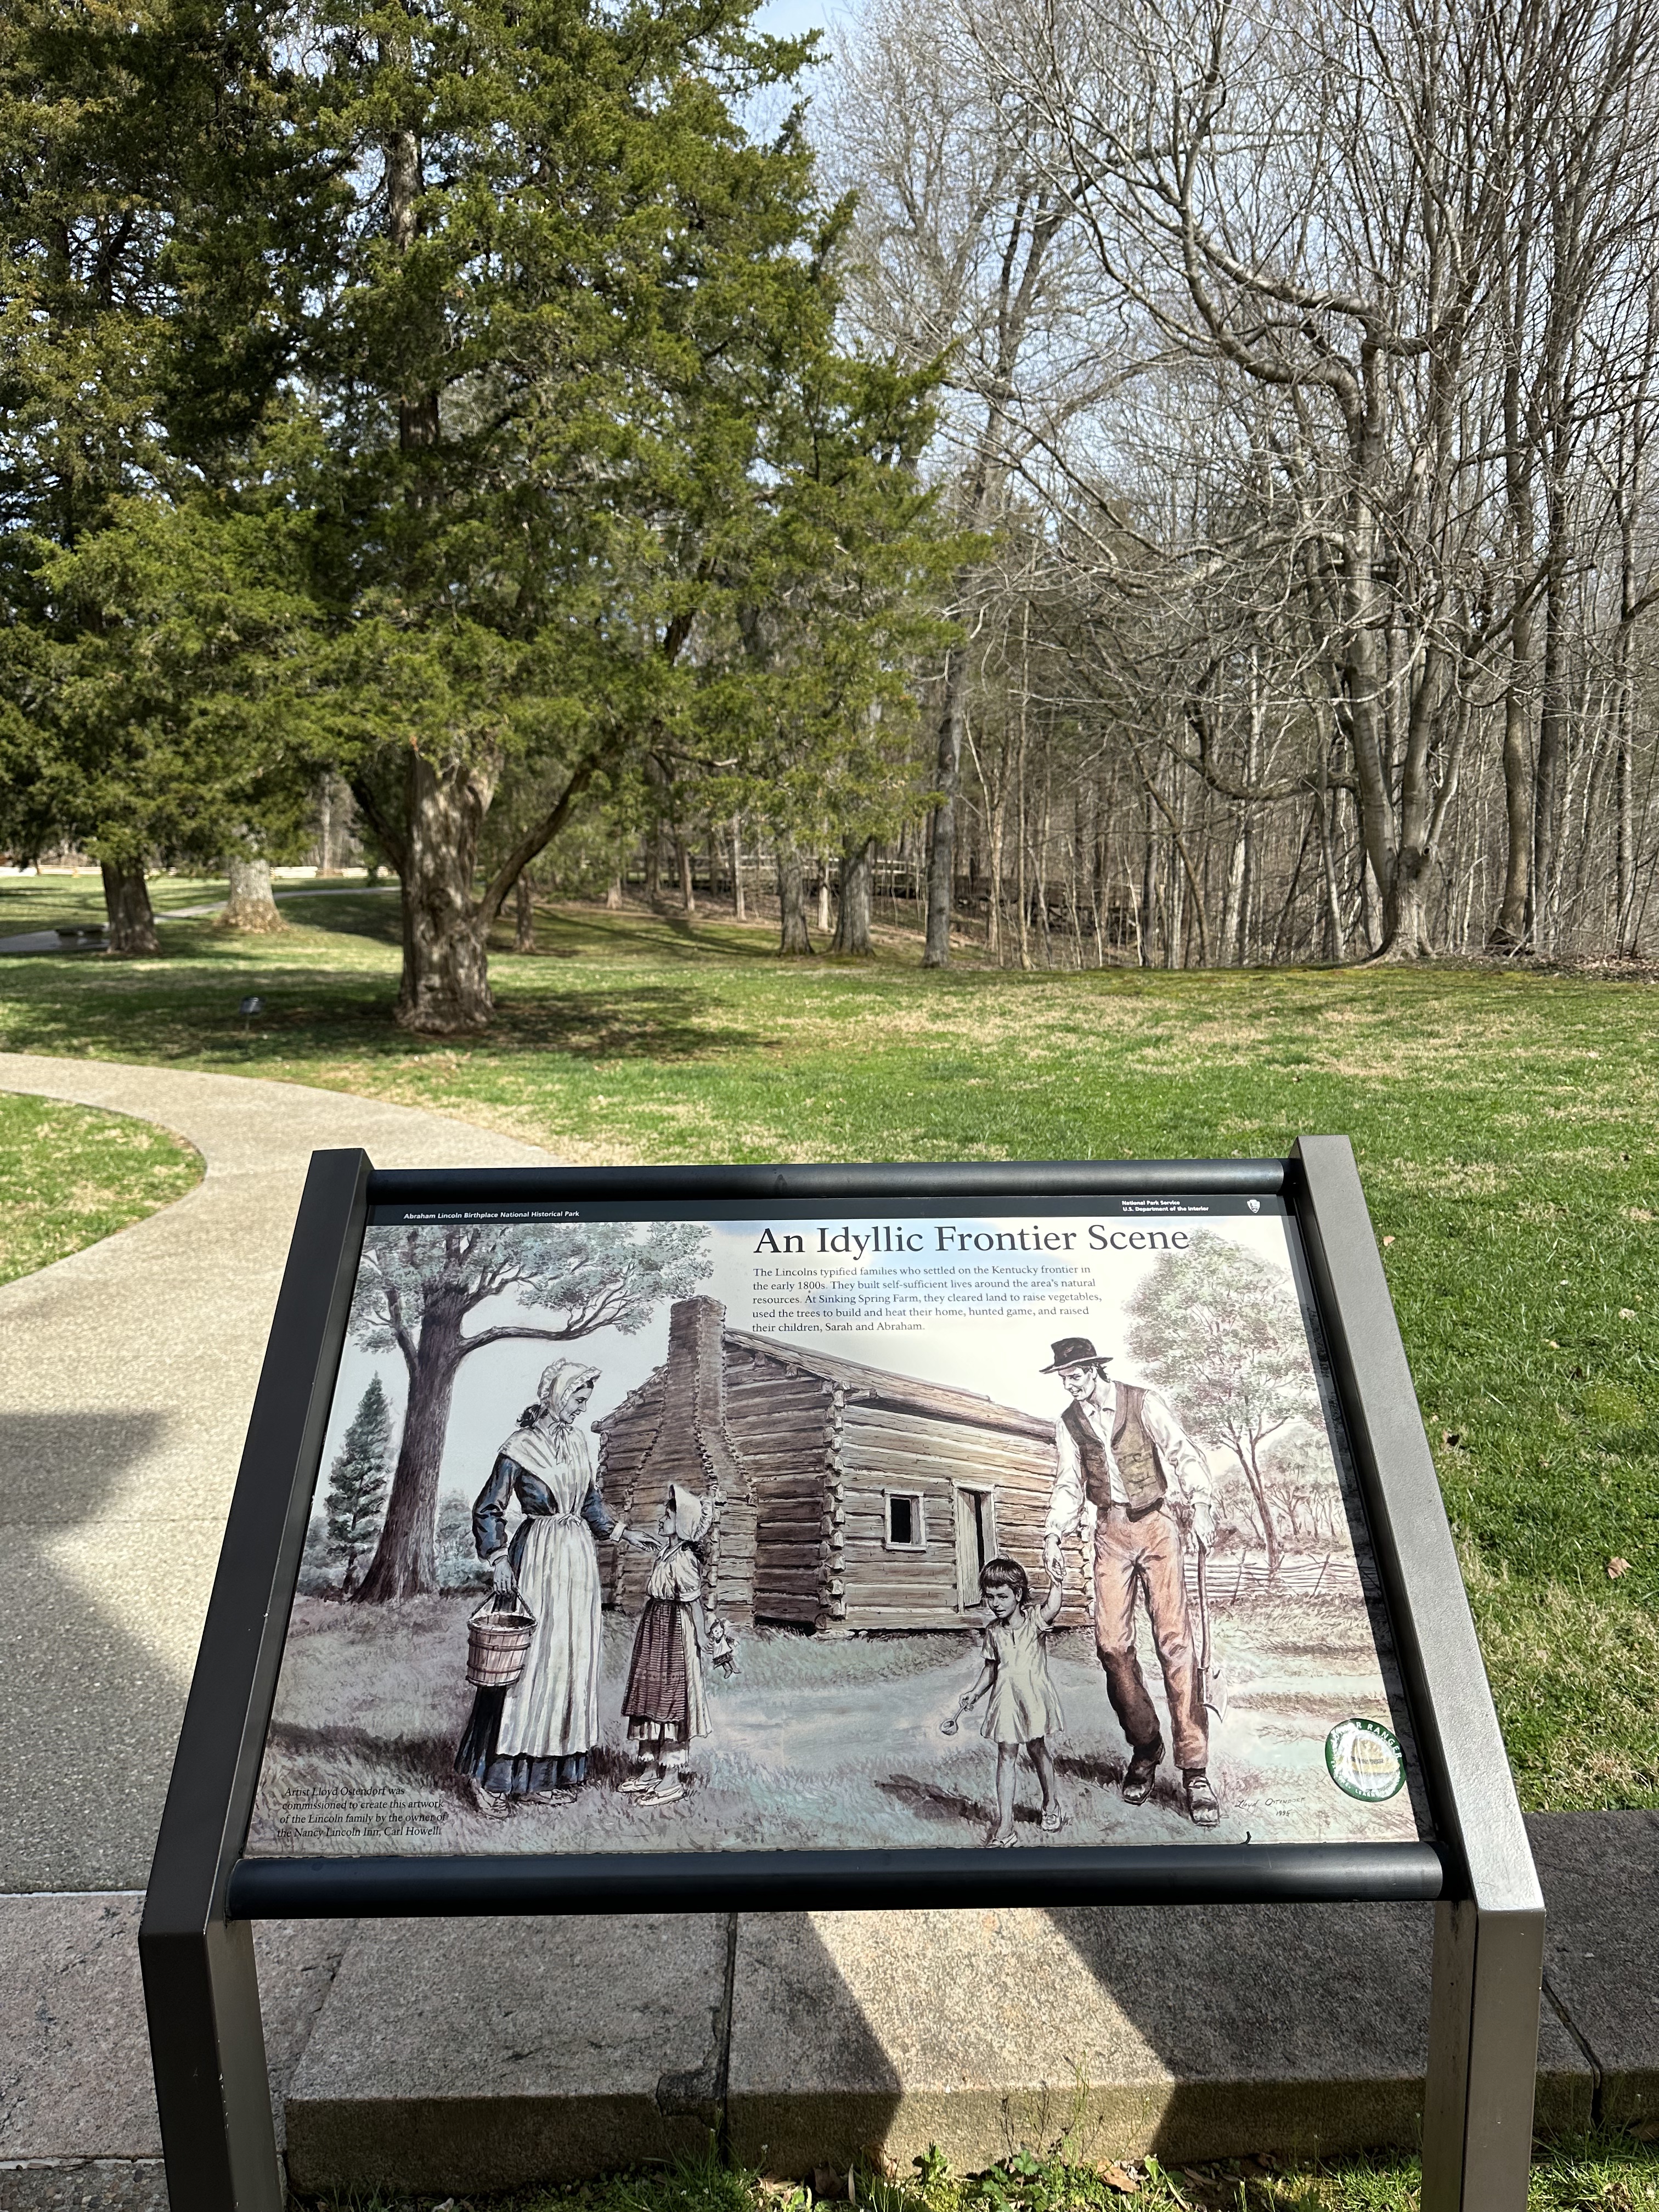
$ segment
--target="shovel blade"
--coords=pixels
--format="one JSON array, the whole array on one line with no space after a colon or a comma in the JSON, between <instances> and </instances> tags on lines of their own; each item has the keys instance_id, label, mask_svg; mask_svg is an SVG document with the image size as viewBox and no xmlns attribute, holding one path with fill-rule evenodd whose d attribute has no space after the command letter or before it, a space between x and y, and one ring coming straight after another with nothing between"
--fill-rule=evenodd
<instances>
[{"instance_id":1,"label":"shovel blade","mask_svg":"<svg viewBox=\"0 0 1659 2212\"><path fill-rule=\"evenodd\" d=\"M1218 1663L1203 1671L1203 1700L1218 1722L1224 1720L1227 1710L1228 1694L1224 1667Z\"/></svg>"}]
</instances>

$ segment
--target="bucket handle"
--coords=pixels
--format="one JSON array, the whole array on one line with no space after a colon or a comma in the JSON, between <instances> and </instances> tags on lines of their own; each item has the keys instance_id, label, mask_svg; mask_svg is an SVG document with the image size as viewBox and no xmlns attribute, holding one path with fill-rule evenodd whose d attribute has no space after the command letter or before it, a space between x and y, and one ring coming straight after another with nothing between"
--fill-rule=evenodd
<instances>
[{"instance_id":1,"label":"bucket handle","mask_svg":"<svg viewBox=\"0 0 1659 2212\"><path fill-rule=\"evenodd\" d=\"M493 1593L477 1607L470 1618L473 1620L483 1620L490 1614L515 1613L532 1627L538 1625L537 1618L524 1603L520 1595L516 1591L511 1594Z\"/></svg>"}]
</instances>

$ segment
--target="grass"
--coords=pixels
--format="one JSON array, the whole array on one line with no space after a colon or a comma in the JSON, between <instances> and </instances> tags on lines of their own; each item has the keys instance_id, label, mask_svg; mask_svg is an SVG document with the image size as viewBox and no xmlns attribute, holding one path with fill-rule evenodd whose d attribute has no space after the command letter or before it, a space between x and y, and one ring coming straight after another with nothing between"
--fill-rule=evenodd
<instances>
[{"instance_id":1,"label":"grass","mask_svg":"<svg viewBox=\"0 0 1659 2212\"><path fill-rule=\"evenodd\" d=\"M1328 2161L1248 2158L1166 2168L1159 2160L1093 2162L1064 2142L1044 2158L1023 2149L980 2176L957 2176L932 2151L904 2180L869 2170L854 2173L851 2212L1124 2212L1131 2204L1147 2212L1417 2212L1420 2179L1416 2159L1374 2154ZM769 2182L720 2162L710 2154L667 2171L623 2175L560 2189L444 2200L381 2196L290 2199L294 2212L815 2212L813 2190ZM1599 2131L1586 2137L1535 2148L1528 2212L1648 2212L1659 2200L1659 2146L1617 2132ZM839 2178L839 2202L846 2203L846 2178Z\"/></svg>"},{"instance_id":2,"label":"grass","mask_svg":"<svg viewBox=\"0 0 1659 2212\"><path fill-rule=\"evenodd\" d=\"M204 1172L201 1157L184 1139L151 1124L79 1106L0 1091L0 1285L26 1275L137 1221L192 1188Z\"/></svg>"},{"instance_id":3,"label":"grass","mask_svg":"<svg viewBox=\"0 0 1659 2212\"><path fill-rule=\"evenodd\" d=\"M495 955L498 1022L479 1040L413 1040L391 1022L398 968L396 898L345 892L293 902L281 936L243 940L199 921L164 922L165 959L116 963L88 955L0 963L0 1042L6 1048L212 1068L336 1087L454 1113L583 1161L1156 1157L1281 1153L1300 1131L1346 1131L1355 1141L1523 1803L1530 1808L1659 1805L1659 1435L1653 1410L1659 1287L1659 1037L1652 981L1470 968L1195 973L920 973L911 947L861 963L776 962L771 930L568 908L541 918L537 956ZM96 882L0 885L0 932L97 916ZM158 905L193 903L215 887L166 882ZM268 1011L247 1025L237 1002L257 991Z\"/></svg>"}]
</instances>

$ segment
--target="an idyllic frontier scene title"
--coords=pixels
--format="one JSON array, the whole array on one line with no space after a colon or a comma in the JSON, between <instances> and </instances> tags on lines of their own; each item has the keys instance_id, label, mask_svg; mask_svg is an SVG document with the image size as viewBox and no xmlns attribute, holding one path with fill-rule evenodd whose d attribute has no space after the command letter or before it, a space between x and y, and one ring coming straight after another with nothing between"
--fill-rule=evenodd
<instances>
[{"instance_id":1,"label":"an idyllic frontier scene title","mask_svg":"<svg viewBox=\"0 0 1659 2212\"><path fill-rule=\"evenodd\" d=\"M379 1207L368 1231L249 1841L253 1854L291 1855L1415 1840L1428 1831L1356 1489L1291 1218L1279 1199L1121 1199L1028 1214L596 1220L591 1209Z\"/></svg>"}]
</instances>

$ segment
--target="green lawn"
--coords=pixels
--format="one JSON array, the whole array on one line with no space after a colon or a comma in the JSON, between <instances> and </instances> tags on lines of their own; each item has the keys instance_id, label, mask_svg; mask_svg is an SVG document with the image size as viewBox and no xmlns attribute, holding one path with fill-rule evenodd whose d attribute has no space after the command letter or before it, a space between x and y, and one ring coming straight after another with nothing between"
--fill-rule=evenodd
<instances>
[{"instance_id":1,"label":"green lawn","mask_svg":"<svg viewBox=\"0 0 1659 2212\"><path fill-rule=\"evenodd\" d=\"M851 2212L1125 2212L1131 2204L1147 2212L1415 2212L1420 2191L1417 2160L1376 2156L1316 2163L1246 2158L1170 2169L1150 2159L1141 2166L1088 2162L1068 2143L1065 2155L1038 2158L1023 2151L978 2178L954 2176L935 2154L902 2181L866 2173L854 2175ZM815 2212L811 2190L773 2184L720 2165L712 2155L674 2172L636 2174L552 2191L533 2190L510 2196L412 2199L400 2195L291 2200L295 2212ZM1659 2147L1626 2136L1599 2135L1581 2141L1540 2147L1535 2154L1528 2212L1647 2212L1659 2199Z\"/></svg>"},{"instance_id":2,"label":"green lawn","mask_svg":"<svg viewBox=\"0 0 1659 2212\"><path fill-rule=\"evenodd\" d=\"M1659 1073L1652 983L1469 969L1012 975L973 968L924 975L908 947L863 964L776 962L771 931L571 909L544 920L538 955L495 958L500 1020L481 1041L417 1042L390 1021L397 975L397 899L349 893L292 902L280 937L239 940L204 921L163 923L167 958L115 963L94 956L0 961L0 1046L168 1063L301 1080L451 1110L585 1162L1279 1154L1301 1130L1347 1132L1355 1143L1451 1513L1523 1802L1530 1808L1659 1805L1659 1440L1654 1413ZM91 879L0 885L0 931L96 915ZM160 907L211 896L212 886L161 884ZM236 1006L256 991L267 1012L250 1026Z\"/></svg>"},{"instance_id":3,"label":"green lawn","mask_svg":"<svg viewBox=\"0 0 1659 2212\"><path fill-rule=\"evenodd\" d=\"M27 1275L143 1218L192 1188L204 1172L200 1156L184 1140L154 1125L82 1107L0 1091L0 1284Z\"/></svg>"}]
</instances>

